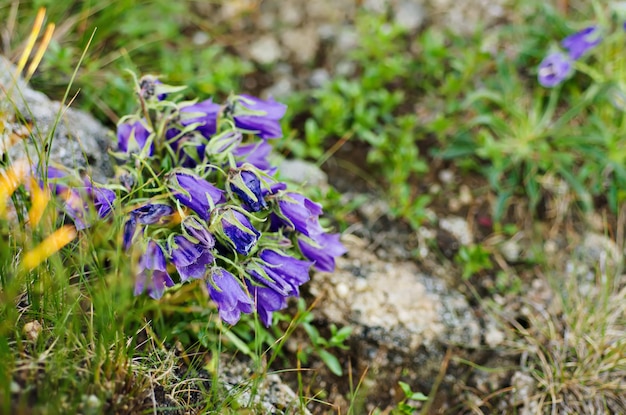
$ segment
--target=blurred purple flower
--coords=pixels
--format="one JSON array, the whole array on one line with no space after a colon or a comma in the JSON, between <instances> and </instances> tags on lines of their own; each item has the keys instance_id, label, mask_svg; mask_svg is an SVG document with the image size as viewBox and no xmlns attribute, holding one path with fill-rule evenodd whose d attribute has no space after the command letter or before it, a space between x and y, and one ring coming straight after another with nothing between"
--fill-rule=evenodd
<instances>
[{"instance_id":1,"label":"blurred purple flower","mask_svg":"<svg viewBox=\"0 0 626 415\"><path fill-rule=\"evenodd\" d=\"M152 225L158 223L163 217L171 215L174 213L174 209L168 205L162 204L157 204L149 203L133 210L130 214L136 216L139 223L146 225Z\"/></svg>"},{"instance_id":2,"label":"blurred purple flower","mask_svg":"<svg viewBox=\"0 0 626 415\"><path fill-rule=\"evenodd\" d=\"M211 278L207 281L207 285L211 299L217 304L220 318L227 323L233 325L239 321L241 313L251 313L253 310L253 301L244 290L240 282L229 272L222 268L217 267L212 269L211 274Z\"/></svg>"},{"instance_id":3,"label":"blurred purple flower","mask_svg":"<svg viewBox=\"0 0 626 415\"><path fill-rule=\"evenodd\" d=\"M86 194L81 195L78 189L68 189L60 195L64 201L64 211L71 218L74 223L76 230L82 230L90 227L85 218L85 213L88 207L85 201Z\"/></svg>"},{"instance_id":4,"label":"blurred purple flower","mask_svg":"<svg viewBox=\"0 0 626 415\"><path fill-rule=\"evenodd\" d=\"M304 238L299 238L298 243L303 255L308 259L314 262L314 266L318 271L333 272L335 267L335 259L348 251L346 249L340 241L340 234L331 234L321 233L308 240Z\"/></svg>"},{"instance_id":5,"label":"blurred purple flower","mask_svg":"<svg viewBox=\"0 0 626 415\"><path fill-rule=\"evenodd\" d=\"M236 127L253 132L262 139L278 138L282 137L282 130L279 121L284 115L287 107L283 104L277 102L272 99L266 101L258 98L247 95L238 95L233 116ZM238 109L243 106L243 110Z\"/></svg>"},{"instance_id":6,"label":"blurred purple flower","mask_svg":"<svg viewBox=\"0 0 626 415\"><path fill-rule=\"evenodd\" d=\"M139 265L139 271L136 278L134 294L137 295L147 292L149 296L155 299L162 298L165 288L174 286L173 281L167 272L166 267L166 259L160 246L155 241L150 240L145 251L140 260Z\"/></svg>"},{"instance_id":7,"label":"blurred purple flower","mask_svg":"<svg viewBox=\"0 0 626 415\"><path fill-rule=\"evenodd\" d=\"M567 50L571 59L576 60L583 56L588 51L598 45L602 40L601 32L597 26L590 26L582 30L565 38L561 41L561 45Z\"/></svg>"},{"instance_id":8,"label":"blurred purple flower","mask_svg":"<svg viewBox=\"0 0 626 415\"><path fill-rule=\"evenodd\" d=\"M49 190L56 195L60 195L66 192L70 188L66 185L55 179L61 179L67 177L68 173L64 170L52 166L48 166L47 171L47 183ZM42 179L40 177L39 184L42 189L44 184Z\"/></svg>"},{"instance_id":9,"label":"blurred purple flower","mask_svg":"<svg viewBox=\"0 0 626 415\"><path fill-rule=\"evenodd\" d=\"M211 207L221 203L225 202L224 192L207 181L197 176L186 173L174 173L169 180L169 189L173 192L173 196L183 204L196 212L202 219L207 220L209 219Z\"/></svg>"},{"instance_id":10,"label":"blurred purple flower","mask_svg":"<svg viewBox=\"0 0 626 415\"><path fill-rule=\"evenodd\" d=\"M538 67L538 81L542 86L550 88L558 85L572 72L572 62L567 56L560 52L555 52L545 57Z\"/></svg>"},{"instance_id":11,"label":"blurred purple flower","mask_svg":"<svg viewBox=\"0 0 626 415\"><path fill-rule=\"evenodd\" d=\"M102 218L106 217L112 210L116 196L115 192L107 188L99 186L92 182L91 178L86 177L83 181L84 182L87 195L93 200L94 206L99 217Z\"/></svg>"},{"instance_id":12,"label":"blurred purple flower","mask_svg":"<svg viewBox=\"0 0 626 415\"><path fill-rule=\"evenodd\" d=\"M207 266L211 264L214 258L210 251L203 245L193 243L183 235L176 235L173 239L173 243L170 247L170 252L171 262L175 265L180 277L183 282L191 278L196 279L204 278L207 270Z\"/></svg>"},{"instance_id":13,"label":"blurred purple flower","mask_svg":"<svg viewBox=\"0 0 626 415\"><path fill-rule=\"evenodd\" d=\"M137 226L137 220L136 215L130 214L124 226L123 237L123 247L125 251L129 250L132 244L136 230Z\"/></svg>"},{"instance_id":14,"label":"blurred purple flower","mask_svg":"<svg viewBox=\"0 0 626 415\"><path fill-rule=\"evenodd\" d=\"M123 244L124 250L128 250L131 246L135 235L137 226L138 224L147 225L158 224L163 217L173 214L174 210L169 205L148 203L135 209L129 213L128 218L124 226L123 237Z\"/></svg>"},{"instance_id":15,"label":"blurred purple flower","mask_svg":"<svg viewBox=\"0 0 626 415\"><path fill-rule=\"evenodd\" d=\"M109 189L101 187L91 187L91 191L94 203L94 206L100 218L104 218L110 213L111 213L116 196L115 192Z\"/></svg>"},{"instance_id":16,"label":"blurred purple flower","mask_svg":"<svg viewBox=\"0 0 626 415\"><path fill-rule=\"evenodd\" d=\"M120 151L128 153L135 151L142 151L147 143L150 133L141 121L137 121L133 123L122 123L117 126L118 148ZM148 152L148 156L152 156L154 152L154 143L152 143Z\"/></svg>"}]
</instances>

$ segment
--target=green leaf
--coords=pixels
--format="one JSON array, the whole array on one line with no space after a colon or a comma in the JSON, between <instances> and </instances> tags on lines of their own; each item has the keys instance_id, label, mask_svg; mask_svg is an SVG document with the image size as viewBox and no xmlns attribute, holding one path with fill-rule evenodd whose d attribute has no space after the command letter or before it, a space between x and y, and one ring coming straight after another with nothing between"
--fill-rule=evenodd
<instances>
[{"instance_id":1,"label":"green leaf","mask_svg":"<svg viewBox=\"0 0 626 415\"><path fill-rule=\"evenodd\" d=\"M233 332L229 330L225 330L223 333L235 346L239 350L243 353L253 358L255 357L255 355L247 345Z\"/></svg>"},{"instance_id":2,"label":"green leaf","mask_svg":"<svg viewBox=\"0 0 626 415\"><path fill-rule=\"evenodd\" d=\"M327 351L323 349L318 349L317 352L320 357L332 373L338 376L342 376L343 372L340 364L338 359L334 355Z\"/></svg>"}]
</instances>

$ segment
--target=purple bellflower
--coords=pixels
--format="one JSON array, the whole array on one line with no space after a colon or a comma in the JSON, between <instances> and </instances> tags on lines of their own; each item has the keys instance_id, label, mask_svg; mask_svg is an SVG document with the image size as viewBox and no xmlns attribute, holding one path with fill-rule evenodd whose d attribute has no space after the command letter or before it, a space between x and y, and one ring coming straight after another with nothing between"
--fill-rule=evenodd
<instances>
[{"instance_id":1,"label":"purple bellflower","mask_svg":"<svg viewBox=\"0 0 626 415\"><path fill-rule=\"evenodd\" d=\"M197 103L180 108L180 124L185 127L194 123L201 123L194 129L197 131L203 136L208 139L216 133L217 129L217 117L220 110L220 105L213 103L211 99L208 99Z\"/></svg>"},{"instance_id":2,"label":"purple bellflower","mask_svg":"<svg viewBox=\"0 0 626 415\"><path fill-rule=\"evenodd\" d=\"M140 260L139 265L139 272L136 277L135 288L134 292L136 296L144 292L148 293L150 297L157 299L161 298L166 288L174 285L173 281L166 270L166 260L163 252L160 246L155 241L150 240L145 251Z\"/></svg>"},{"instance_id":3,"label":"purple bellflower","mask_svg":"<svg viewBox=\"0 0 626 415\"><path fill-rule=\"evenodd\" d=\"M230 153L237 149L243 139L241 132L234 130L236 131L225 131L219 134L214 135L206 145L205 150L206 155L214 157Z\"/></svg>"},{"instance_id":4,"label":"purple bellflower","mask_svg":"<svg viewBox=\"0 0 626 415\"><path fill-rule=\"evenodd\" d=\"M212 269L210 278L207 285L211 299L217 304L220 318L227 323L233 325L239 321L241 313L251 313L253 310L253 303L250 297L244 290L240 282L229 272L222 268L217 267Z\"/></svg>"},{"instance_id":5,"label":"purple bellflower","mask_svg":"<svg viewBox=\"0 0 626 415\"><path fill-rule=\"evenodd\" d=\"M246 216L238 211L233 209L226 209L216 217L221 228L217 233L221 240L231 247L237 252L243 255L248 255L256 244L261 234L250 222Z\"/></svg>"},{"instance_id":6,"label":"purple bellflower","mask_svg":"<svg viewBox=\"0 0 626 415\"><path fill-rule=\"evenodd\" d=\"M193 167L198 164L198 160L202 160L204 156L205 147L208 140L216 133L217 127L217 117L221 107L210 99L180 108L180 125L186 127L192 124L200 123L193 130L203 137L199 137L191 132L187 132L181 136L182 132L179 128L175 127L169 128L166 132L166 138L168 142L178 136L179 136L171 145L174 152L182 152L180 161L180 165L187 167ZM197 153L193 155L189 151ZM186 141L190 142L183 146Z\"/></svg>"},{"instance_id":7,"label":"purple bellflower","mask_svg":"<svg viewBox=\"0 0 626 415\"><path fill-rule=\"evenodd\" d=\"M144 225L151 225L159 223L164 216L171 216L174 212L173 208L169 205L148 203L132 211L131 214L136 216L138 222Z\"/></svg>"},{"instance_id":8,"label":"purple bellflower","mask_svg":"<svg viewBox=\"0 0 626 415\"><path fill-rule=\"evenodd\" d=\"M70 216L74 223L76 230L82 230L88 228L89 226L86 221L85 217L85 213L87 209L87 205L82 194L81 196L78 189L68 189L60 196L65 200L64 209L67 215Z\"/></svg>"},{"instance_id":9,"label":"purple bellflower","mask_svg":"<svg viewBox=\"0 0 626 415\"><path fill-rule=\"evenodd\" d=\"M115 192L109 189L102 187L94 186L90 184L87 187L87 191L89 195L93 198L94 206L96 210L99 217L104 218L111 213L116 196Z\"/></svg>"},{"instance_id":10,"label":"purple bellflower","mask_svg":"<svg viewBox=\"0 0 626 415\"><path fill-rule=\"evenodd\" d=\"M271 249L265 249L260 252L259 256L262 261L255 262L253 266L249 267L247 271L257 282L265 285L279 293L285 296L298 296L300 286L309 280L309 271L313 263L308 261L300 260L280 253Z\"/></svg>"},{"instance_id":11,"label":"purple bellflower","mask_svg":"<svg viewBox=\"0 0 626 415\"><path fill-rule=\"evenodd\" d=\"M64 179L69 179L70 174L62 169L51 166L48 166L47 173L48 183L48 189L56 195L61 197L64 201L64 209L67 215L71 217L77 230L81 230L90 226L86 218L86 212L88 212L91 202L99 218L104 218L111 213L116 194L111 190L96 184L87 179L83 180L84 186L74 187L70 187L66 183L62 183ZM39 179L39 185L43 188L43 180Z\"/></svg>"},{"instance_id":12,"label":"purple bellflower","mask_svg":"<svg viewBox=\"0 0 626 415\"><path fill-rule=\"evenodd\" d=\"M287 297L268 287L255 285L246 280L246 282L250 293L254 301L257 312L262 323L268 328L272 322L272 312L284 309L287 305Z\"/></svg>"},{"instance_id":13,"label":"purple bellflower","mask_svg":"<svg viewBox=\"0 0 626 415\"><path fill-rule=\"evenodd\" d=\"M251 170L244 168L231 170L228 179L230 190L239 196L249 210L253 212L257 212L268 207L267 203L261 190L261 183L257 174Z\"/></svg>"},{"instance_id":14,"label":"purple bellflower","mask_svg":"<svg viewBox=\"0 0 626 415\"><path fill-rule=\"evenodd\" d=\"M118 148L120 151L128 153L138 151L142 151L147 144L150 133L141 121L137 121L133 123L122 123L117 126ZM148 151L148 156L152 156L154 153L154 143L152 143Z\"/></svg>"},{"instance_id":15,"label":"purple bellflower","mask_svg":"<svg viewBox=\"0 0 626 415\"><path fill-rule=\"evenodd\" d=\"M123 236L123 240L122 245L125 251L128 251L130 248L136 232L137 226L137 218L135 214L131 214L127 220L124 226Z\"/></svg>"},{"instance_id":16,"label":"purple bellflower","mask_svg":"<svg viewBox=\"0 0 626 415\"><path fill-rule=\"evenodd\" d=\"M284 115L287 107L283 104L277 102L272 99L266 101L258 98L247 95L239 95L236 100L233 117L236 127L253 132L261 139L282 138L282 130L279 121Z\"/></svg>"},{"instance_id":17,"label":"purple bellflower","mask_svg":"<svg viewBox=\"0 0 626 415\"><path fill-rule=\"evenodd\" d=\"M172 215L174 211L170 206L162 204L155 204L149 203L131 211L127 220L124 226L123 237L123 244L124 250L128 250L131 246L136 232L137 224L148 225L153 225L159 223L166 216Z\"/></svg>"},{"instance_id":18,"label":"purple bellflower","mask_svg":"<svg viewBox=\"0 0 626 415\"><path fill-rule=\"evenodd\" d=\"M319 216L323 213L322 206L312 201L301 194L289 192L284 194L278 201L279 209L279 215L284 220L293 228L303 234L310 237L324 232L319 223Z\"/></svg>"},{"instance_id":19,"label":"purple bellflower","mask_svg":"<svg viewBox=\"0 0 626 415\"><path fill-rule=\"evenodd\" d=\"M182 227L187 234L189 236L197 241L197 243L201 245L205 248L211 250L215 245L215 239L213 235L208 231L206 223L204 224L194 216L187 216L182 223Z\"/></svg>"},{"instance_id":20,"label":"purple bellflower","mask_svg":"<svg viewBox=\"0 0 626 415\"><path fill-rule=\"evenodd\" d=\"M561 41L561 45L568 51L569 57L573 60L577 60L590 50L596 46L603 40L599 28L596 26L590 26L582 30L565 38Z\"/></svg>"},{"instance_id":21,"label":"purple bellflower","mask_svg":"<svg viewBox=\"0 0 626 415\"><path fill-rule=\"evenodd\" d=\"M212 264L214 258L210 251L203 245L194 243L182 235L176 235L173 239L173 243L170 247L170 252L171 262L175 265L180 277L183 282L189 279L200 279L204 277L206 273L208 265Z\"/></svg>"},{"instance_id":22,"label":"purple bellflower","mask_svg":"<svg viewBox=\"0 0 626 415\"><path fill-rule=\"evenodd\" d=\"M181 203L194 211L204 220L208 220L210 216L210 212L215 205L225 202L224 192L207 181L195 175L184 173L176 173L170 176L169 183L169 187L172 192L174 197Z\"/></svg>"},{"instance_id":23,"label":"purple bellflower","mask_svg":"<svg viewBox=\"0 0 626 415\"><path fill-rule=\"evenodd\" d=\"M540 64L538 70L538 80L541 85L548 88L555 87L568 77L572 70L572 62L568 56L560 52L555 52L545 57Z\"/></svg>"},{"instance_id":24,"label":"purple bellflower","mask_svg":"<svg viewBox=\"0 0 626 415\"><path fill-rule=\"evenodd\" d=\"M308 259L314 262L314 266L318 271L329 272L333 272L335 267L335 258L342 255L347 252L346 248L340 243L340 234L330 234L322 233L308 239L302 238L298 239L298 244L303 255Z\"/></svg>"},{"instance_id":25,"label":"purple bellflower","mask_svg":"<svg viewBox=\"0 0 626 415\"><path fill-rule=\"evenodd\" d=\"M267 141L259 141L261 142L241 145L234 150L233 155L238 159L237 164L239 167L245 163L249 163L261 170L271 172L275 170L271 165L268 158L270 153L271 153L272 147Z\"/></svg>"}]
</instances>

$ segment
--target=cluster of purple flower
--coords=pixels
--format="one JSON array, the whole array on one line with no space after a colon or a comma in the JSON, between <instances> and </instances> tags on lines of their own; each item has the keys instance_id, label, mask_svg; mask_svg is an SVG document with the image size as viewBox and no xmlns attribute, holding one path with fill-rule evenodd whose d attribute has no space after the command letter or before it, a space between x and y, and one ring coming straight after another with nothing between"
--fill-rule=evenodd
<instances>
[{"instance_id":1,"label":"cluster of purple flower","mask_svg":"<svg viewBox=\"0 0 626 415\"><path fill-rule=\"evenodd\" d=\"M50 165L47 170L47 179L48 187L52 193L63 200L63 211L73 220L76 230L83 230L89 226L88 212L92 207L99 218L105 218L112 212L113 206L116 199L116 195L114 191L104 186L96 184L88 177L81 179L74 177L72 172L59 168ZM44 185L41 175L36 175L39 180L39 185L42 189ZM35 167L31 170L36 171Z\"/></svg>"},{"instance_id":2,"label":"cluster of purple flower","mask_svg":"<svg viewBox=\"0 0 626 415\"><path fill-rule=\"evenodd\" d=\"M140 113L122 118L117 129L117 152L113 153L122 163L116 189L126 188L127 196L118 198L112 189L86 182L83 190L64 186L54 181L63 175L53 168L48 173L52 189L66 195L65 211L80 229L88 226L84 213L89 199L100 218L106 217L117 202L125 213L123 243L124 251L141 250L135 282L135 295L145 293L156 299L161 298L168 287L191 280L203 280L211 299L216 303L221 320L234 325L243 313L257 312L261 321L267 326L271 324L272 312L285 308L289 297L299 295L299 287L309 279L310 268L328 272L334 271L336 257L346 252L337 234L327 234L319 221L323 207L297 192L288 190L286 183L279 182L269 158L272 148L267 140L283 136L279 121L287 110L283 104L246 95L233 96L222 106L209 100L193 103L170 99L178 89L163 84L152 77L144 77L139 84Z\"/></svg>"},{"instance_id":3,"label":"cluster of purple flower","mask_svg":"<svg viewBox=\"0 0 626 415\"><path fill-rule=\"evenodd\" d=\"M538 70L538 80L541 85L549 88L557 86L573 73L573 64L602 41L602 35L600 29L596 26L590 26L578 32L565 38L561 41L561 45L567 52L558 51L551 53L544 58L540 64Z\"/></svg>"}]
</instances>

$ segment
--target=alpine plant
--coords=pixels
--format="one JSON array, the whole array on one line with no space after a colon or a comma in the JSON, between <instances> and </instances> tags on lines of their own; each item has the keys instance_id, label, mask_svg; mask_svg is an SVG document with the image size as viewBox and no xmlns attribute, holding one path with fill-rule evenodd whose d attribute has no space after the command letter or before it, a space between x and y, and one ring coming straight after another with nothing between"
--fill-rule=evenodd
<instances>
[{"instance_id":1,"label":"alpine plant","mask_svg":"<svg viewBox=\"0 0 626 415\"><path fill-rule=\"evenodd\" d=\"M124 216L121 242L126 255L139 258L134 274L135 294L160 299L171 287L200 279L221 318L227 324L236 324L242 315L256 312L264 325L271 325L273 312L286 308L288 297L298 297L301 285L308 281L311 270L330 272L334 270L336 258L346 252L337 234L328 233L319 220L323 212L321 205L309 199L276 178L277 167L272 165L270 140L282 137L280 121L287 107L273 100L264 100L247 95L234 95L221 105L209 99L202 101L182 101L179 94L184 88L165 85L153 76L145 76L138 83L139 111L119 119L114 156L118 161L116 178L107 186L86 182L77 187L63 184L64 173L55 168L48 172L48 187L65 197L65 212L81 230L90 227L90 221L120 214Z\"/></svg>"},{"instance_id":2,"label":"alpine plant","mask_svg":"<svg viewBox=\"0 0 626 415\"><path fill-rule=\"evenodd\" d=\"M555 51L547 55L540 63L538 69L538 82L543 86L549 88L555 87L560 84L573 74L575 62L579 60L598 45L600 44L603 39L602 31L598 26L593 25L586 28L564 38L559 44L566 51Z\"/></svg>"}]
</instances>

